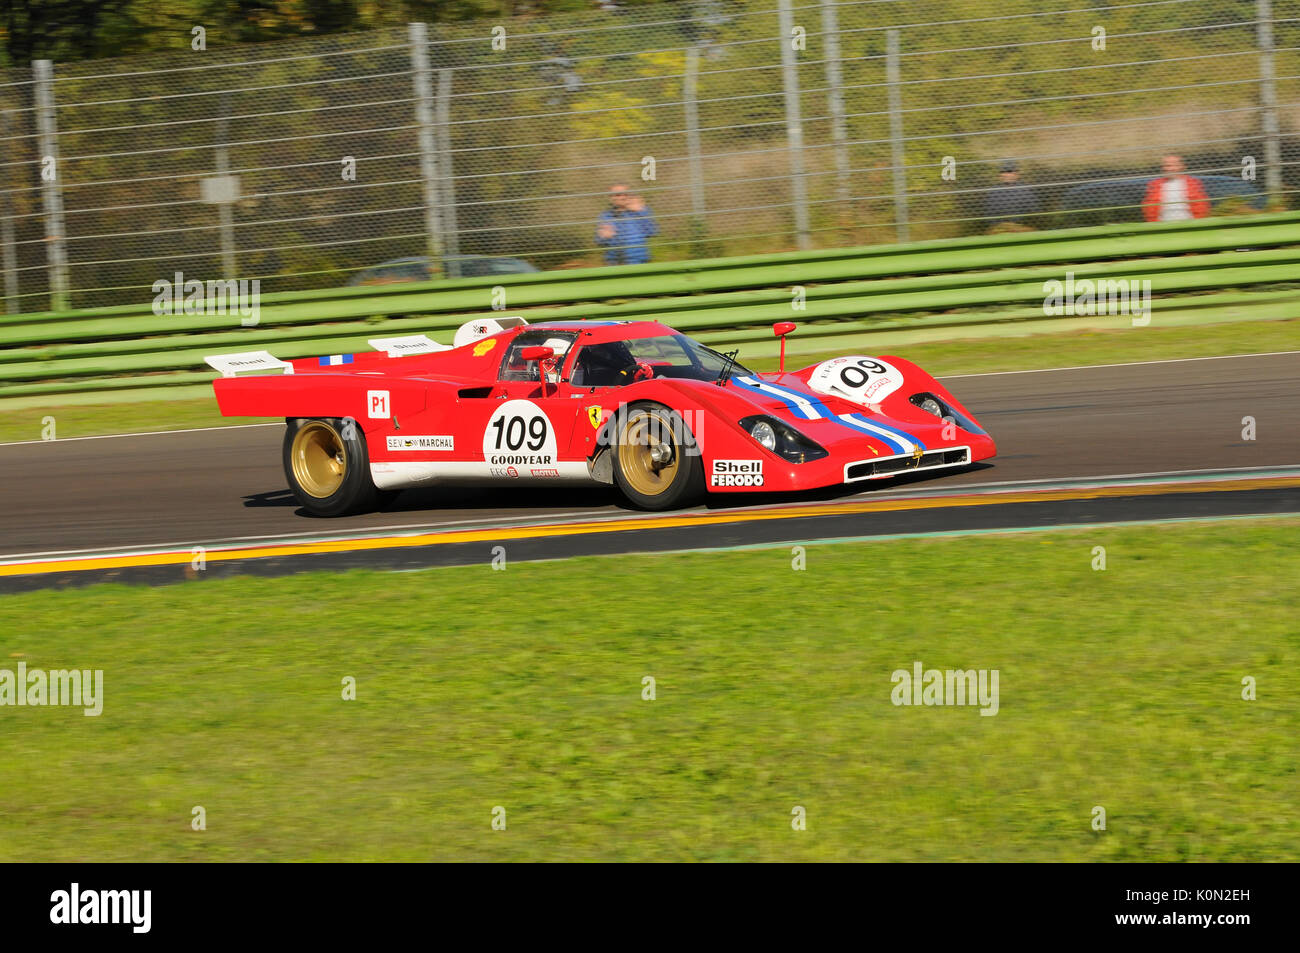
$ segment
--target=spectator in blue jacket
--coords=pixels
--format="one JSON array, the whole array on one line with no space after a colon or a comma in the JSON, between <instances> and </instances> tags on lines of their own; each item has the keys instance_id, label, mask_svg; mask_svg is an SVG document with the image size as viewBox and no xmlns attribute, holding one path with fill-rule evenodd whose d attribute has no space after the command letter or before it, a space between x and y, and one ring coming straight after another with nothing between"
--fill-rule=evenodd
<instances>
[{"instance_id":1,"label":"spectator in blue jacket","mask_svg":"<svg viewBox=\"0 0 1300 953\"><path fill-rule=\"evenodd\" d=\"M604 248L604 260L606 264L637 264L650 262L650 253L647 243L650 238L658 234L658 228L652 214L641 197L630 192L626 184L618 183L609 188L610 208L601 213L598 220L595 239L598 246Z\"/></svg>"},{"instance_id":2,"label":"spectator in blue jacket","mask_svg":"<svg viewBox=\"0 0 1300 953\"><path fill-rule=\"evenodd\" d=\"M1018 164L1013 159L1001 163L999 174L999 184L987 192L985 216L991 226L1007 221L1020 225L1035 225L1037 221L1035 216L1041 209L1041 203L1033 188L1021 183Z\"/></svg>"}]
</instances>

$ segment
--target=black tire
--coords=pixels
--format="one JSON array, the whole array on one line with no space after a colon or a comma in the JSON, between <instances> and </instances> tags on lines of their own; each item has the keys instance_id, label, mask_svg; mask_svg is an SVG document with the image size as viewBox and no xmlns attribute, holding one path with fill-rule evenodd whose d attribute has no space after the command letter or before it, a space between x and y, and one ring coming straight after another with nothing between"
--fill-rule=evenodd
<instances>
[{"instance_id":1,"label":"black tire","mask_svg":"<svg viewBox=\"0 0 1300 953\"><path fill-rule=\"evenodd\" d=\"M660 404L641 402L621 409L611 421L610 440L615 483L632 504L647 510L665 510L689 506L703 497L705 489L702 461L693 437L678 413ZM655 459L665 454L664 446L672 449L669 460Z\"/></svg>"},{"instance_id":2,"label":"black tire","mask_svg":"<svg viewBox=\"0 0 1300 953\"><path fill-rule=\"evenodd\" d=\"M316 516L331 517L376 509L392 498L396 493L377 490L371 479L365 435L357 423L334 418L290 418L287 423L282 452L282 459L287 480L296 499L305 510Z\"/></svg>"}]
</instances>

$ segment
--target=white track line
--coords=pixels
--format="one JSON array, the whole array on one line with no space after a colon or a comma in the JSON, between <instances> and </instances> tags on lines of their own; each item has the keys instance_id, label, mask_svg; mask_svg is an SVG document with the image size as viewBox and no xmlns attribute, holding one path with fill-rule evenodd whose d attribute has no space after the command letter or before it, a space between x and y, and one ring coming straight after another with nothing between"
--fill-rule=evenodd
<instances>
[{"instance_id":1,"label":"white track line","mask_svg":"<svg viewBox=\"0 0 1300 953\"><path fill-rule=\"evenodd\" d=\"M0 447L17 446L33 444L59 444L71 442L157 435L167 435L214 431L225 431L263 427L283 426L280 422L220 426L161 431L123 433L63 438L52 440L31 440L0 443Z\"/></svg>"},{"instance_id":2,"label":"white track line","mask_svg":"<svg viewBox=\"0 0 1300 953\"><path fill-rule=\"evenodd\" d=\"M919 494L931 489L936 496L949 495L971 489L989 489L1001 487L1022 487L1028 485L1061 486L1068 488L1079 488L1098 484L1103 485L1109 481L1172 482L1170 478L1222 474L1225 478L1261 471L1272 471L1285 472L1300 470L1300 463L1228 468L1209 468L1172 471L1160 471L1105 475L1038 478L1034 479L963 484L946 484L929 487L900 488L877 493L876 498L882 499Z\"/></svg>"},{"instance_id":3,"label":"white track line","mask_svg":"<svg viewBox=\"0 0 1300 953\"><path fill-rule=\"evenodd\" d=\"M535 514L521 522L502 522L503 516L437 522L371 526L339 531L333 534L316 531L242 536L221 538L205 543L196 543L194 539L165 543L146 543L122 547L113 551L115 555L168 551L200 545L210 548L268 541L325 542L358 540L385 535L418 535L423 531L487 524L496 528L512 528L588 516L584 522L601 522L600 517L594 517L591 510L545 514ZM73 555L105 552L103 547L6 554L0 554L0 560ZM605 514L606 519L619 519L623 514ZM631 516L644 514L625 514Z\"/></svg>"}]
</instances>

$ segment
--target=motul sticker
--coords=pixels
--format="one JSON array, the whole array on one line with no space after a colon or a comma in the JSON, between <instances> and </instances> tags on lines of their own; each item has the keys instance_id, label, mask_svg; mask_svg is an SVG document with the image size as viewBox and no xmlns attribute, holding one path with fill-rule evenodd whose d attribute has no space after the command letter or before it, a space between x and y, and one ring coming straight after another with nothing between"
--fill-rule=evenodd
<instances>
[{"instance_id":1,"label":"motul sticker","mask_svg":"<svg viewBox=\"0 0 1300 953\"><path fill-rule=\"evenodd\" d=\"M760 458L752 460L713 460L710 485L717 487L760 487L764 485L763 462Z\"/></svg>"},{"instance_id":2,"label":"motul sticker","mask_svg":"<svg viewBox=\"0 0 1300 953\"><path fill-rule=\"evenodd\" d=\"M388 451L454 451L454 437L450 435L407 435L387 436L386 442Z\"/></svg>"}]
</instances>

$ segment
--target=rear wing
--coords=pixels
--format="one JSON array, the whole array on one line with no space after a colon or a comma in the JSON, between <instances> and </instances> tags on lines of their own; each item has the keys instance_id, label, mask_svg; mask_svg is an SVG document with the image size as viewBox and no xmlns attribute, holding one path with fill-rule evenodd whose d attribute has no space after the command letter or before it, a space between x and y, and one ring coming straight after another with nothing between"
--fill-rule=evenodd
<instances>
[{"instance_id":1,"label":"rear wing","mask_svg":"<svg viewBox=\"0 0 1300 953\"><path fill-rule=\"evenodd\" d=\"M272 370L278 370L282 373L293 374L292 364L274 357L268 351L259 351L230 354L205 356L204 361L224 377L234 377L241 373Z\"/></svg>"},{"instance_id":2,"label":"rear wing","mask_svg":"<svg viewBox=\"0 0 1300 953\"><path fill-rule=\"evenodd\" d=\"M384 351L389 358L398 357L407 355L431 353L451 349L449 346L437 343L425 335L411 335L398 337L371 339L366 342L377 351Z\"/></svg>"},{"instance_id":3,"label":"rear wing","mask_svg":"<svg viewBox=\"0 0 1300 953\"><path fill-rule=\"evenodd\" d=\"M511 328L526 325L527 321L521 315L496 318L481 318L466 323L457 329L452 346L441 344L422 334L372 339L366 342L377 351L381 351L389 358L434 353L460 347ZM205 356L203 361L225 377L234 377L240 374L270 371L292 374L294 369L292 363L276 358L266 350L231 354ZM344 355L345 361L332 360L328 363L352 363L352 355ZM320 363L325 364L327 359L322 358Z\"/></svg>"}]
</instances>

